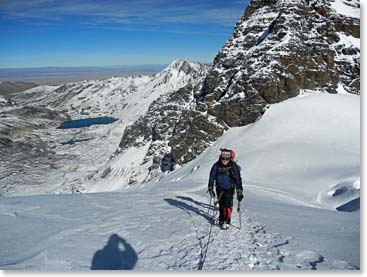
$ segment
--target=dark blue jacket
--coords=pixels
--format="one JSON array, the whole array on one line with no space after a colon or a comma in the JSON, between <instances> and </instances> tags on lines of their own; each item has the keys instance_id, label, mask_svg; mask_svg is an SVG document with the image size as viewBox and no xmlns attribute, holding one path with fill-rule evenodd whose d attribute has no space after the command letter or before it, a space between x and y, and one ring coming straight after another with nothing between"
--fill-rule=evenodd
<instances>
[{"instance_id":1,"label":"dark blue jacket","mask_svg":"<svg viewBox=\"0 0 367 277\"><path fill-rule=\"evenodd\" d=\"M210 173L209 182L209 186L213 187L213 186L215 182L218 187L225 189L234 188L238 189L242 189L242 179L240 173L240 168L235 162L231 161L229 162L227 166L223 165L221 161L217 161L212 167Z\"/></svg>"}]
</instances>

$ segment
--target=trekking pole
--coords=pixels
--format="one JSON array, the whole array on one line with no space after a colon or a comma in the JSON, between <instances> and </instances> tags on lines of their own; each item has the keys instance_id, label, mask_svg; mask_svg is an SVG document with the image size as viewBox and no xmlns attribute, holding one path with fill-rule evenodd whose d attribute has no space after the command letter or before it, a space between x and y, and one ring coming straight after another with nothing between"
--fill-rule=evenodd
<instances>
[{"instance_id":1,"label":"trekking pole","mask_svg":"<svg viewBox=\"0 0 367 277\"><path fill-rule=\"evenodd\" d=\"M241 229L241 212L240 205L240 201L238 201L237 211L239 215L239 229Z\"/></svg>"},{"instance_id":2,"label":"trekking pole","mask_svg":"<svg viewBox=\"0 0 367 277\"><path fill-rule=\"evenodd\" d=\"M210 215L210 212L212 203L212 199L213 199L212 195L210 195L210 200L208 208L208 215Z\"/></svg>"}]
</instances>

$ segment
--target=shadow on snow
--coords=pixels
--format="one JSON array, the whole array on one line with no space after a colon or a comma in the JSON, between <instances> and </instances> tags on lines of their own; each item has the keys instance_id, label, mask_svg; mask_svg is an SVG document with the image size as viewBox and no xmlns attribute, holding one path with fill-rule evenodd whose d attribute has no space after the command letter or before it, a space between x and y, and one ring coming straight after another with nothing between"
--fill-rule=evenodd
<instances>
[{"instance_id":1,"label":"shadow on snow","mask_svg":"<svg viewBox=\"0 0 367 277\"><path fill-rule=\"evenodd\" d=\"M128 270L133 269L138 259L138 255L131 245L122 238L116 234L112 234L109 239L106 246L102 249L97 251L94 255L92 261L91 270ZM120 249L120 243L124 247L124 251Z\"/></svg>"},{"instance_id":2,"label":"shadow on snow","mask_svg":"<svg viewBox=\"0 0 367 277\"><path fill-rule=\"evenodd\" d=\"M212 217L209 215L209 211L211 211L213 207L212 206L195 200L189 197L181 197L179 196L175 198L178 198L184 200L189 201L198 206L207 210L203 210L196 207L175 199L165 198L164 200L169 204L176 207L188 212L190 211L195 213L198 215L203 217L210 222L212 221Z\"/></svg>"}]
</instances>

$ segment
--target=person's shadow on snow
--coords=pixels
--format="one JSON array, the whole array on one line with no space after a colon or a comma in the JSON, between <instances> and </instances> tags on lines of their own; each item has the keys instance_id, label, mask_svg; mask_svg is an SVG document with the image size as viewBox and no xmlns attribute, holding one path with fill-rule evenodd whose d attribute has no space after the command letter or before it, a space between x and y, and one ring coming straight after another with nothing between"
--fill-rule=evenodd
<instances>
[{"instance_id":1,"label":"person's shadow on snow","mask_svg":"<svg viewBox=\"0 0 367 277\"><path fill-rule=\"evenodd\" d=\"M212 221L212 217L207 213L207 211L198 208L185 203L185 202L180 201L175 199L165 198L164 200L169 204L176 207L181 209L187 212L190 211L195 213L203 217L210 222ZM177 197L185 200L188 200L199 206L203 207L204 204L196 201L191 198Z\"/></svg>"},{"instance_id":2,"label":"person's shadow on snow","mask_svg":"<svg viewBox=\"0 0 367 277\"><path fill-rule=\"evenodd\" d=\"M98 250L94 255L92 261L91 270L128 270L133 269L138 259L138 256L136 252L129 243L128 243L122 238L116 234L110 235L110 237L106 246L102 250ZM120 243L124 248L122 251L120 248Z\"/></svg>"}]
</instances>

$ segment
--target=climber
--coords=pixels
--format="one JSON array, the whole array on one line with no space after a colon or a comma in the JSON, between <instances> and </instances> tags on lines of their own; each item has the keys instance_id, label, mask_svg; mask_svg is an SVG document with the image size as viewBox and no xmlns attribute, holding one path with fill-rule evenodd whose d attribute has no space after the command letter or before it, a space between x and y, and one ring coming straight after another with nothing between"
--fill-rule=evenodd
<instances>
[{"instance_id":1,"label":"climber","mask_svg":"<svg viewBox=\"0 0 367 277\"><path fill-rule=\"evenodd\" d=\"M233 198L235 191L237 194L237 200L240 202L243 198L243 192L242 181L240 172L241 168L234 160L235 156L235 152L231 150L227 149L221 149L221 153L217 162L213 165L211 169L210 174L208 185L208 191L213 199L217 195L218 199L217 200L219 204L219 226L223 229L228 229L229 225L231 222L231 217L233 206ZM216 194L215 196L214 187L215 183L216 189Z\"/></svg>"}]
</instances>

